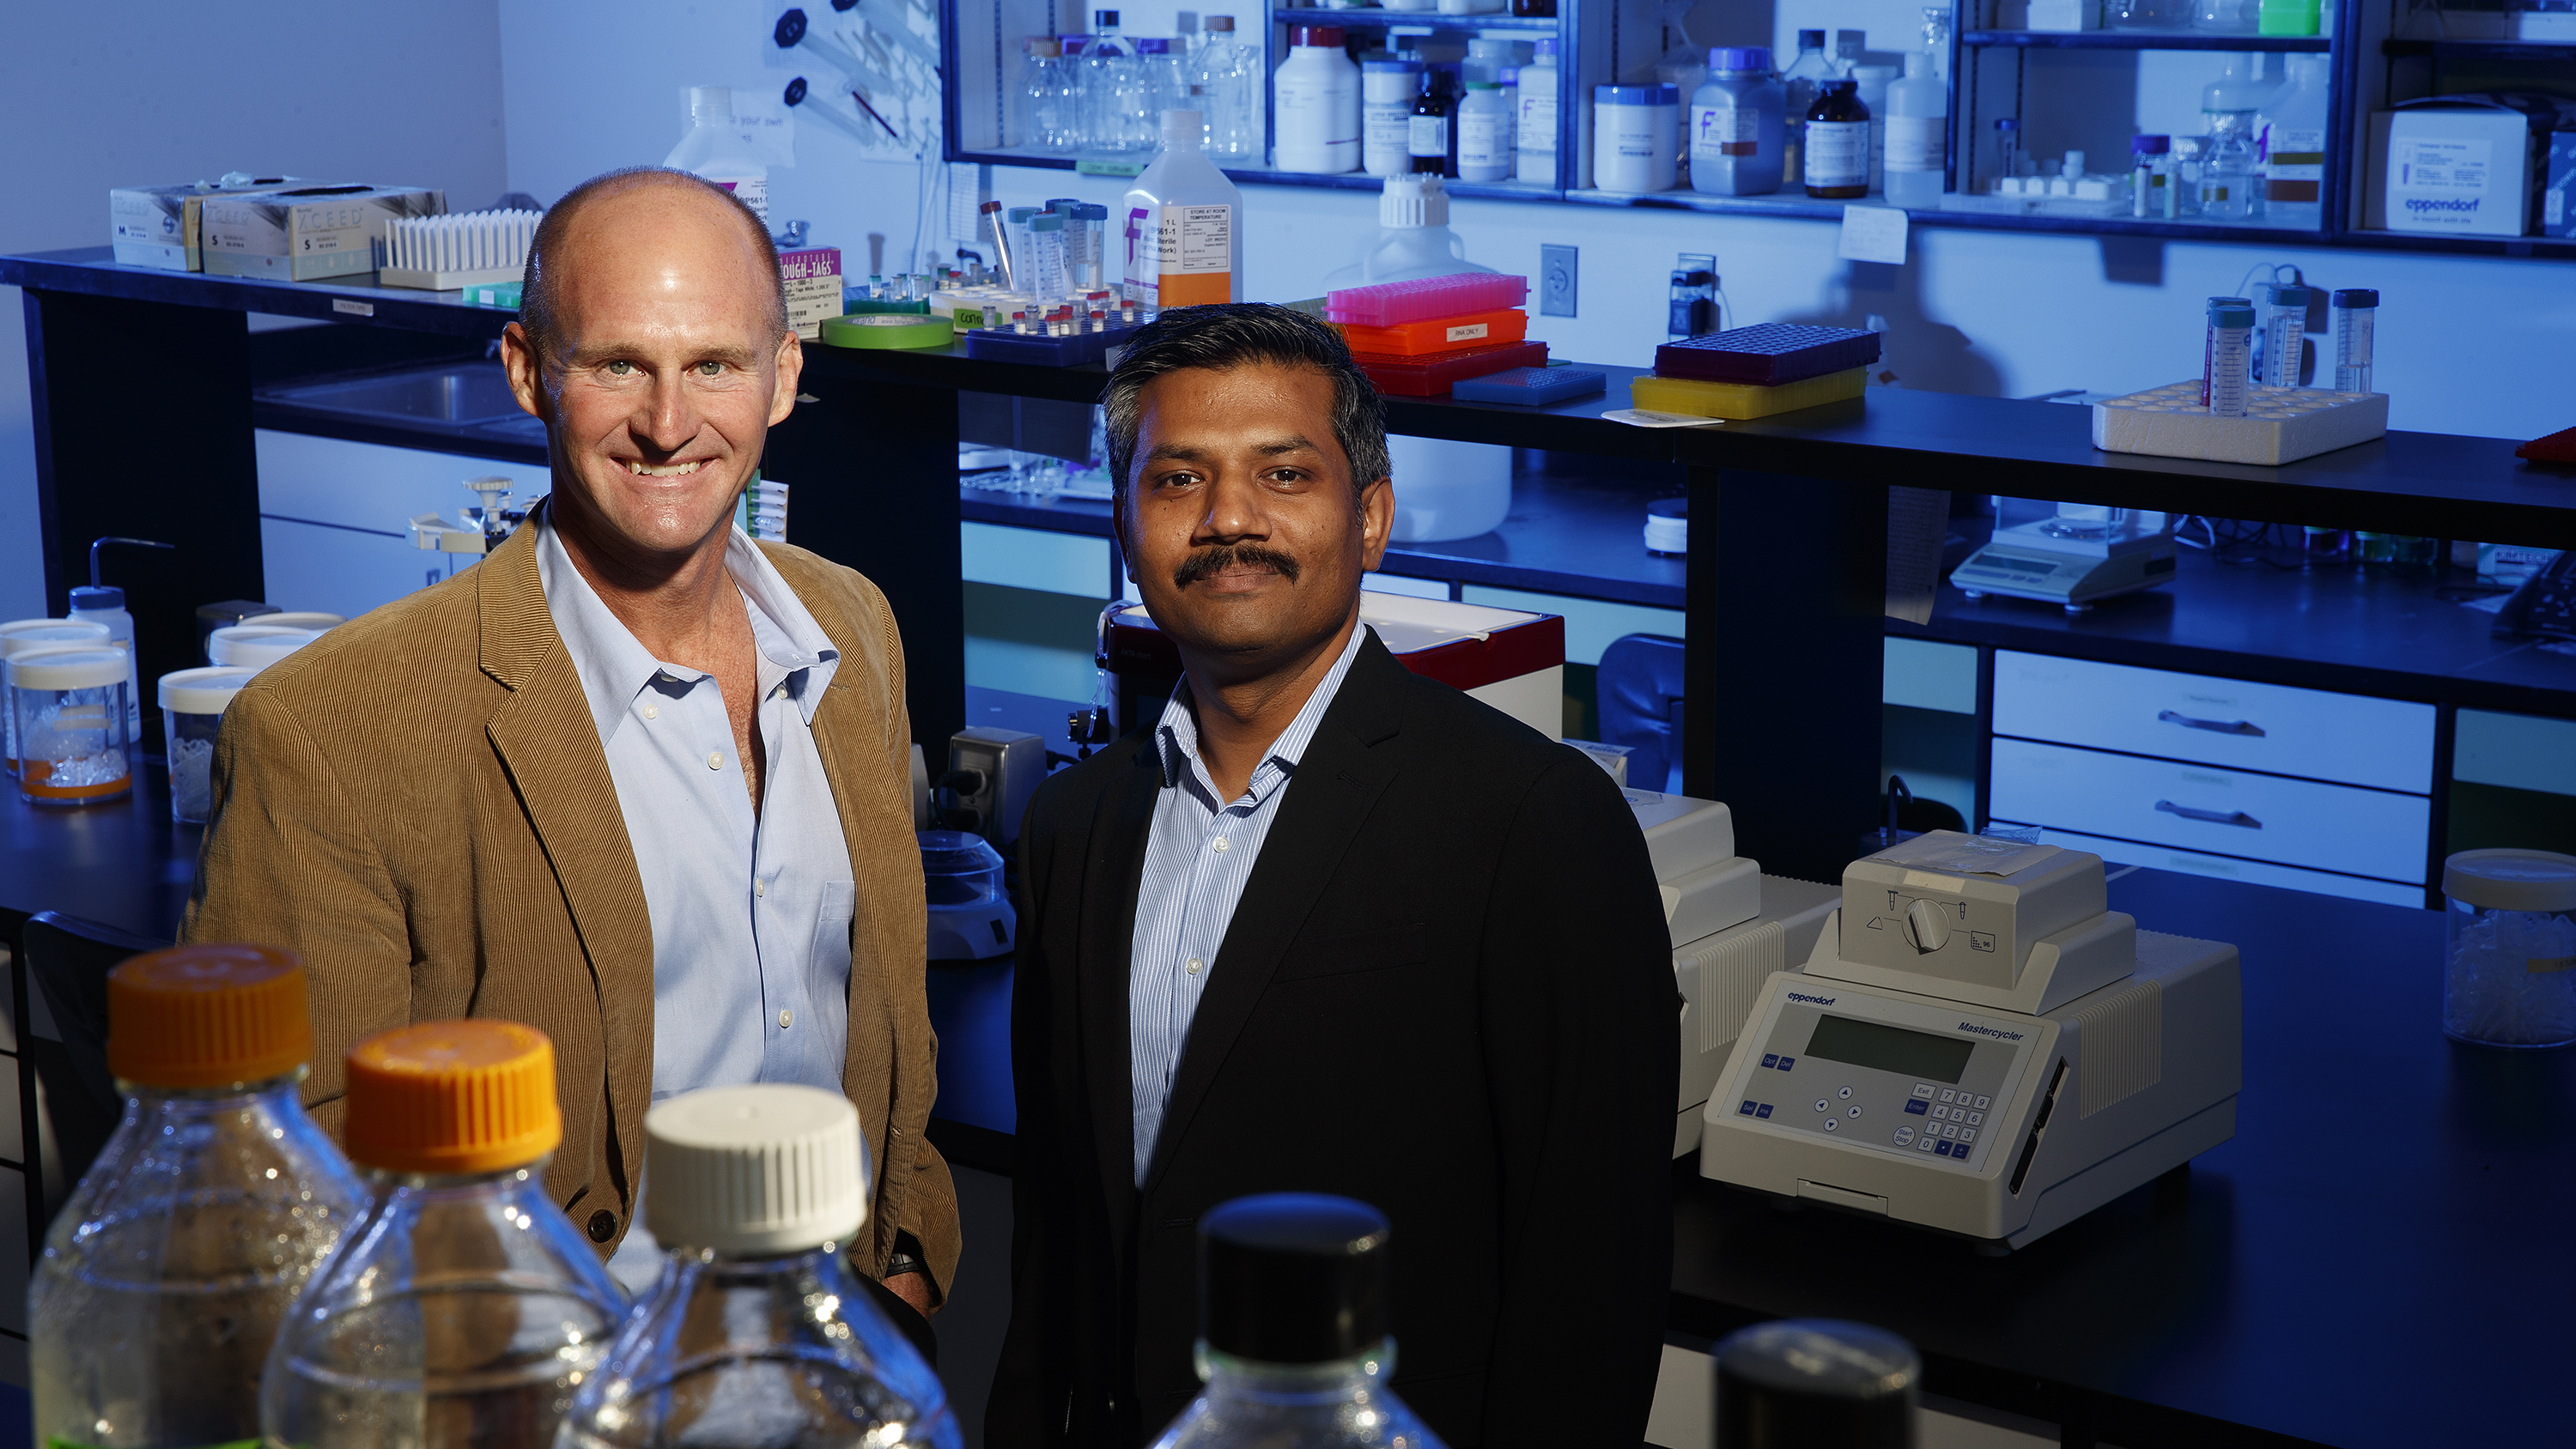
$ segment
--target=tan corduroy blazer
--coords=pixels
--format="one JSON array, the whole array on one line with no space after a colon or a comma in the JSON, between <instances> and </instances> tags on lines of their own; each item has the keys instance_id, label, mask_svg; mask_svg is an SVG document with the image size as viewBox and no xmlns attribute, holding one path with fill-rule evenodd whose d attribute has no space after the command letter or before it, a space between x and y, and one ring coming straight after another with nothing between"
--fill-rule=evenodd
<instances>
[{"instance_id":1,"label":"tan corduroy blazer","mask_svg":"<svg viewBox=\"0 0 2576 1449\"><path fill-rule=\"evenodd\" d=\"M623 1236L635 1205L653 1077L655 958L647 905L609 768L582 686L545 603L528 526L474 568L341 626L259 674L226 709L214 761L214 808L182 940L243 940L295 948L310 969L316 1050L305 1098L328 1130L340 1129L344 1053L364 1036L417 1021L484 1015L533 1024L554 1039L566 1137L545 1174L548 1191L605 1257ZM919 1240L943 1299L961 1249L954 1189L946 1164L923 1136L935 1093L935 1042L925 1007L925 892L913 827L903 654L884 596L859 574L796 548L764 544L767 555L842 655L812 726L849 847L855 882L844 1092L857 1107L878 1178L870 1231L851 1253L861 1268L881 1273L900 1229Z\"/></svg>"}]
</instances>

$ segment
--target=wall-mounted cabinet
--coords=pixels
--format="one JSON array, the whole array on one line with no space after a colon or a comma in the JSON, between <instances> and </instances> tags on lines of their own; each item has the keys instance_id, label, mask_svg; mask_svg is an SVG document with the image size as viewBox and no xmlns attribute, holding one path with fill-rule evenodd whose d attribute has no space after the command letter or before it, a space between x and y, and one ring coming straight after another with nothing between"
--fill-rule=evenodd
<instances>
[{"instance_id":1,"label":"wall-mounted cabinet","mask_svg":"<svg viewBox=\"0 0 2576 1449\"><path fill-rule=\"evenodd\" d=\"M2217 33L2191 28L2181 0L2157 0L2176 20L2163 28L2123 28L2130 16L2152 17L2141 0L1951 0L1945 193L1938 208L1912 208L1915 225L2388 248L2576 258L2576 236L2444 235L2386 229L2371 189L2389 159L2373 142L2373 115L2418 97L2507 89L2565 96L2576 129L2576 13L2566 13L2570 44L2541 41L2561 0L2503 0L2535 7L2527 25L2516 11L2408 10L2408 0L2326 0L2314 36ZM1836 220L1845 202L1809 198L1795 176L1773 195L1717 196L1678 187L1642 194L1600 188L1592 171L1593 87L1653 80L1656 60L1682 41L1653 0L1556 0L1548 17L1383 8L1315 8L1245 0L1235 16L1240 40L1259 48L1264 71L1277 72L1296 26L1338 25L1353 56L1411 50L1435 62L1461 59L1474 38L1556 43L1557 173L1551 181L1448 182L1454 196ZM1120 173L1142 158L1051 152L1030 145L1026 111L1018 95L1026 36L1083 31L1076 0L944 0L949 160ZM2131 139L2144 133L2190 143L2208 132L2202 93L2225 73L2277 100L2302 81L2310 100L2293 124L2301 149L2259 159L2265 169L2288 168L2287 200L2201 212L2132 199ZM1268 152L1225 166L1238 181L1375 190L1381 181L1358 170L1332 176L1278 169ZM2004 185L1997 121L2011 121L2021 155L2040 164L2021 186ZM1172 0L1124 10L1129 34L1171 34ZM2096 185L2053 195L2046 184L2076 151ZM2092 28L2049 31L2039 5L2095 19ZM2502 17L2514 34L2462 39L2475 16ZM1270 138L1278 135L1275 101L1267 85L1258 101ZM1704 0L1691 24L1719 15L1717 0ZM1832 17L1819 7L1798 13L1812 24ZM1884 47L1866 59L1897 62L1902 55ZM1782 69L1796 54L1774 47Z\"/></svg>"}]
</instances>

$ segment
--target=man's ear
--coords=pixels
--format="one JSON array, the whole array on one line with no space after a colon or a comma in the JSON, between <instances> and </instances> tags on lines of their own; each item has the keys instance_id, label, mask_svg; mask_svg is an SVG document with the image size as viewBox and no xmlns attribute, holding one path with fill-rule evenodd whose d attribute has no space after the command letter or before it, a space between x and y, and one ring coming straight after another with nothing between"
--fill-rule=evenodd
<instances>
[{"instance_id":1,"label":"man's ear","mask_svg":"<svg viewBox=\"0 0 2576 1449\"><path fill-rule=\"evenodd\" d=\"M781 340L775 359L776 380L768 423L771 427L782 423L793 412L799 391L802 363L801 338L791 327Z\"/></svg>"},{"instance_id":2,"label":"man's ear","mask_svg":"<svg viewBox=\"0 0 2576 1449\"><path fill-rule=\"evenodd\" d=\"M1391 477L1382 476L1360 489L1358 505L1362 534L1364 570L1376 570L1379 566L1390 540L1393 510Z\"/></svg>"}]
</instances>

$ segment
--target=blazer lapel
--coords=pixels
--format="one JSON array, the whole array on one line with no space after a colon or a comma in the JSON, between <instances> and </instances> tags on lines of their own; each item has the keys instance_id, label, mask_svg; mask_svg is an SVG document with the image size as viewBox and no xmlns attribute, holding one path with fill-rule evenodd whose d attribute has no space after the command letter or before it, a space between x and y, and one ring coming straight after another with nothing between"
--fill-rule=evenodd
<instances>
[{"instance_id":1,"label":"blazer lapel","mask_svg":"<svg viewBox=\"0 0 2576 1449\"><path fill-rule=\"evenodd\" d=\"M1134 767L1103 792L1097 805L1085 864L1077 971L1080 1039L1095 1142L1111 1212L1114 1240L1123 1259L1136 1198L1129 993L1134 924L1141 881L1162 774L1151 734L1136 753Z\"/></svg>"},{"instance_id":2,"label":"blazer lapel","mask_svg":"<svg viewBox=\"0 0 2576 1449\"><path fill-rule=\"evenodd\" d=\"M1180 1139L1267 986L1281 956L1295 936L1396 770L1371 750L1398 731L1398 694L1407 672L1372 634L1360 650L1294 774L1220 947L1217 965L1193 1016L1145 1185L1149 1191L1166 1171Z\"/></svg>"},{"instance_id":3,"label":"blazer lapel","mask_svg":"<svg viewBox=\"0 0 2576 1449\"><path fill-rule=\"evenodd\" d=\"M642 1120L650 1102L654 1032L654 951L649 912L612 778L580 680L547 610L536 565L533 526L525 526L477 567L482 670L512 691L487 723L487 732L556 876L583 948L601 1013L609 1100L630 1208L643 1157Z\"/></svg>"}]
</instances>

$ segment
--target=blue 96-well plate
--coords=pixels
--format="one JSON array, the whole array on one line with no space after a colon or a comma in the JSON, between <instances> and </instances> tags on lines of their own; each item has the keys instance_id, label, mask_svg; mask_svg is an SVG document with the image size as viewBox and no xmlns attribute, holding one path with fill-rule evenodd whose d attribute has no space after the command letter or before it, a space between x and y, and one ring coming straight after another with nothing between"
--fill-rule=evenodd
<instances>
[{"instance_id":1,"label":"blue 96-well plate","mask_svg":"<svg viewBox=\"0 0 2576 1449\"><path fill-rule=\"evenodd\" d=\"M1568 367L1519 367L1456 382L1450 390L1454 399L1528 406L1545 405L1605 392L1606 376L1598 371Z\"/></svg>"}]
</instances>

